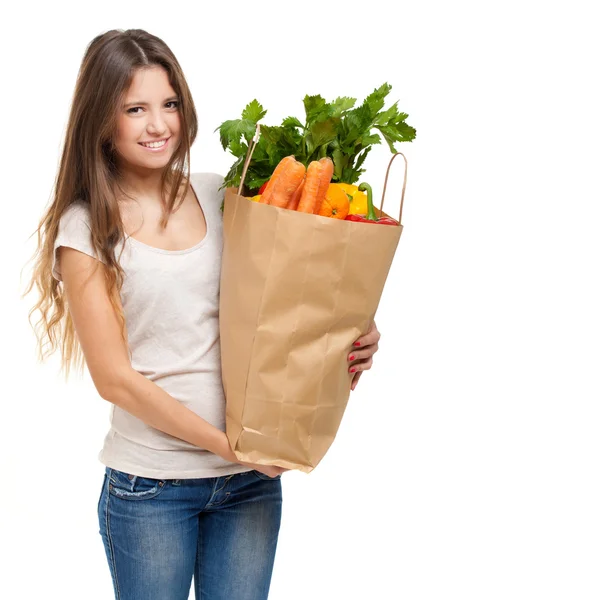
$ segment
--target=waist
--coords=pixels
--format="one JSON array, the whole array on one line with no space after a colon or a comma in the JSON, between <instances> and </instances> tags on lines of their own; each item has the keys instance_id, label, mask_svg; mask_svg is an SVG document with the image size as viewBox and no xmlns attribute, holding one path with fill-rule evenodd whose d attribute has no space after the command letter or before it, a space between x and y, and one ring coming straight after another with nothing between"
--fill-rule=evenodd
<instances>
[{"instance_id":1,"label":"waist","mask_svg":"<svg viewBox=\"0 0 600 600\"><path fill-rule=\"evenodd\" d=\"M227 461L221 457L208 451L188 444L189 448L167 451L142 445L123 436L111 428L105 438L103 446L98 455L99 460L105 465L114 469L146 477L167 478L191 478L218 477L248 470L247 466Z\"/></svg>"},{"instance_id":2,"label":"waist","mask_svg":"<svg viewBox=\"0 0 600 600\"><path fill-rule=\"evenodd\" d=\"M225 400L220 370L209 370L205 372L201 371L174 373L149 378L177 401L221 431L225 431ZM127 440L145 447L157 450L198 450L196 446L153 427L118 406L113 405L110 418L111 428Z\"/></svg>"}]
</instances>

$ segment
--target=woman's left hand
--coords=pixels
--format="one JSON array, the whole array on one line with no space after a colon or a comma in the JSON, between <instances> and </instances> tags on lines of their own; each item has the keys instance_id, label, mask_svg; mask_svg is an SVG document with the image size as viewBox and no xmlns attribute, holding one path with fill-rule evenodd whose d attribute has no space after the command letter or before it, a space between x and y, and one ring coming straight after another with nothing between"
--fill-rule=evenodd
<instances>
[{"instance_id":1,"label":"woman's left hand","mask_svg":"<svg viewBox=\"0 0 600 600\"><path fill-rule=\"evenodd\" d=\"M378 343L381 336L374 321L369 330L364 336L360 337L355 341L353 349L348 356L348 360L350 363L349 372L354 374L351 386L351 391L355 389L359 379L363 371L370 369L373 363L373 356L379 348Z\"/></svg>"}]
</instances>

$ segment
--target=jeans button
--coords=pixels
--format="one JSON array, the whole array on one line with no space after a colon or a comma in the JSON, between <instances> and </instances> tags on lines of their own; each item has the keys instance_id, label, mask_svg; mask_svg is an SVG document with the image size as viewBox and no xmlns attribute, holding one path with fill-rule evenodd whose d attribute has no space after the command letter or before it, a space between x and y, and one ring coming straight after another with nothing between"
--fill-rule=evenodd
<instances>
[{"instance_id":1,"label":"jeans button","mask_svg":"<svg viewBox=\"0 0 600 600\"><path fill-rule=\"evenodd\" d=\"M134 476L131 474L129 474L128 477L129 480L132 480Z\"/></svg>"}]
</instances>

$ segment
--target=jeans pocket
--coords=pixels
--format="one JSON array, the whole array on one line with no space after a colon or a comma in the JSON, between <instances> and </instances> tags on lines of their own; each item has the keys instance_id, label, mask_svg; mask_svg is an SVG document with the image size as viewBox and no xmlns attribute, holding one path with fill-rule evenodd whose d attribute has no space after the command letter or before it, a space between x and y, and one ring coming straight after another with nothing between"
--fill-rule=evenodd
<instances>
[{"instance_id":1,"label":"jeans pocket","mask_svg":"<svg viewBox=\"0 0 600 600\"><path fill-rule=\"evenodd\" d=\"M276 477L271 477L257 470L252 470L251 472L259 478L259 479L269 481L275 481L281 478L282 474L281 473L275 476Z\"/></svg>"},{"instance_id":2,"label":"jeans pocket","mask_svg":"<svg viewBox=\"0 0 600 600\"><path fill-rule=\"evenodd\" d=\"M128 500L144 500L154 498L160 494L165 488L168 482L168 479L158 479L134 475L111 468L109 471L109 492L114 496Z\"/></svg>"}]
</instances>

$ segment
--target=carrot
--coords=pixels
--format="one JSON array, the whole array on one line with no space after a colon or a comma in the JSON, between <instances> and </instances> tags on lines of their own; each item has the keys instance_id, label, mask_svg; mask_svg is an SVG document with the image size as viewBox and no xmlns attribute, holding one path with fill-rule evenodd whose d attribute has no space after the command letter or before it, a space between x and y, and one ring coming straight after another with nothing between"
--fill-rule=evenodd
<instances>
[{"instance_id":1,"label":"carrot","mask_svg":"<svg viewBox=\"0 0 600 600\"><path fill-rule=\"evenodd\" d=\"M266 187L261 196L260 202L263 203L269 204L272 191L273 185L281 175L286 169L289 163L295 161L295 157L290 155L284 158L279 162L274 171Z\"/></svg>"},{"instance_id":2,"label":"carrot","mask_svg":"<svg viewBox=\"0 0 600 600\"><path fill-rule=\"evenodd\" d=\"M292 195L288 203L287 208L293 210L297 210L300 199L304 188L304 184L306 179L305 175L302 181L296 190Z\"/></svg>"},{"instance_id":3,"label":"carrot","mask_svg":"<svg viewBox=\"0 0 600 600\"><path fill-rule=\"evenodd\" d=\"M262 197L266 197L266 203L279 207L287 207L289 200L301 183L304 177L306 170L303 164L295 160L292 155L281 160L274 172L269 184L265 190Z\"/></svg>"},{"instance_id":4,"label":"carrot","mask_svg":"<svg viewBox=\"0 0 600 600\"><path fill-rule=\"evenodd\" d=\"M319 185L316 197L314 212L315 214L319 214L321 208L324 201L333 175L334 167L333 161L328 157L324 157L318 161L322 166L321 179L320 177Z\"/></svg>"},{"instance_id":5,"label":"carrot","mask_svg":"<svg viewBox=\"0 0 600 600\"><path fill-rule=\"evenodd\" d=\"M295 162L290 164L278 181L278 187L273 189L270 204L274 206L285 208L297 189L301 184L305 176L306 169L302 163Z\"/></svg>"},{"instance_id":6,"label":"carrot","mask_svg":"<svg viewBox=\"0 0 600 600\"><path fill-rule=\"evenodd\" d=\"M304 185L297 209L298 212L314 213L321 176L323 169L323 165L318 161L311 161L307 170Z\"/></svg>"}]
</instances>

